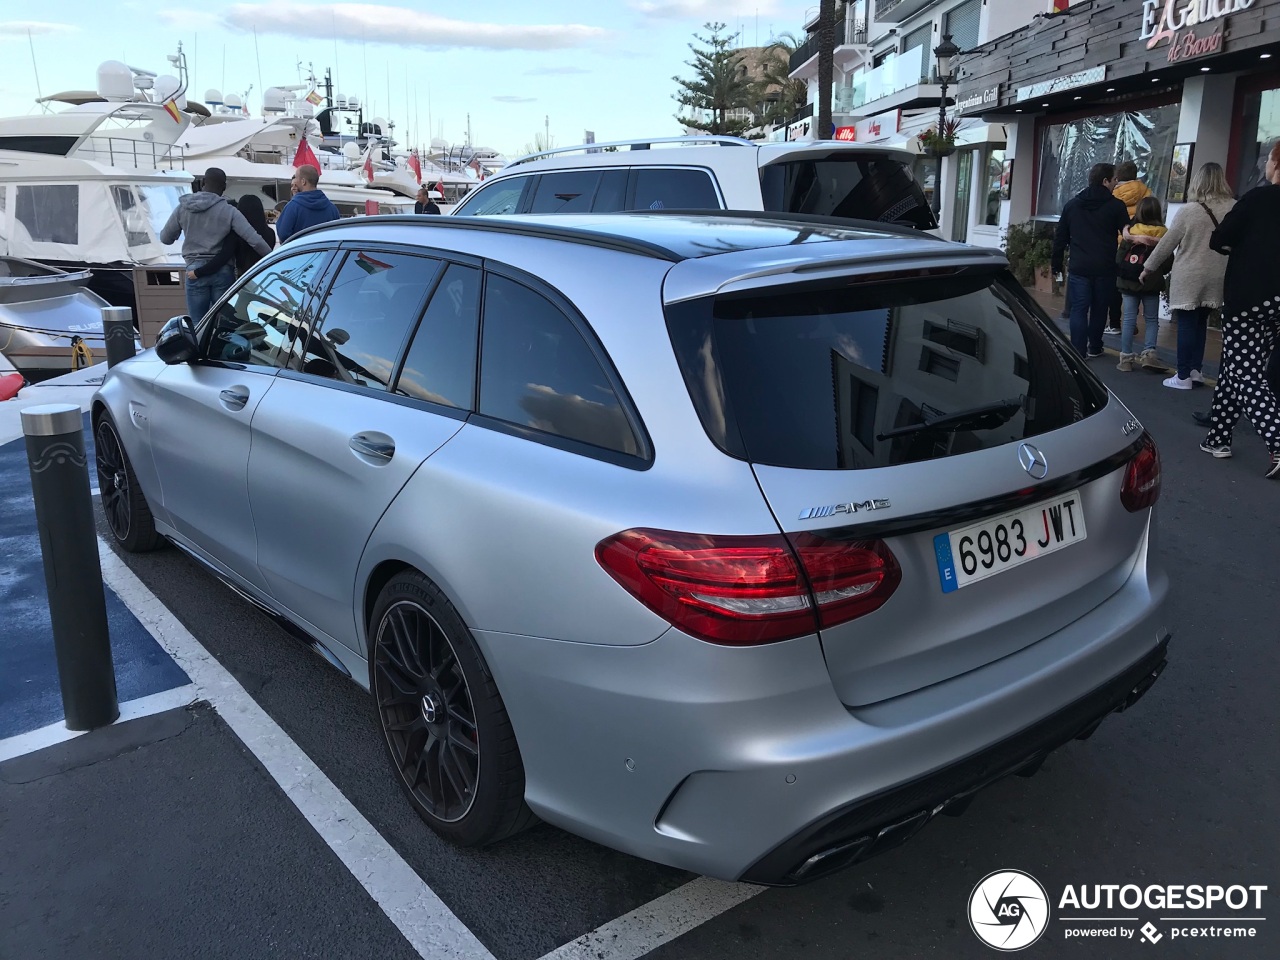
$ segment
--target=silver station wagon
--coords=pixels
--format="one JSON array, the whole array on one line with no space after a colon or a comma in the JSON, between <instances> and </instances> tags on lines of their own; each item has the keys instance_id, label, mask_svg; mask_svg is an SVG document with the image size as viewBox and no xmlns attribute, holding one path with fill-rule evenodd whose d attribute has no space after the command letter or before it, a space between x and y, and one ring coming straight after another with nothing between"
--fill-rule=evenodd
<instances>
[{"instance_id":1,"label":"silver station wagon","mask_svg":"<svg viewBox=\"0 0 1280 960\"><path fill-rule=\"evenodd\" d=\"M544 217L357 218L313 229L268 257L198 323L175 317L154 348L112 369L91 409L103 508L114 536L129 551L171 541L295 631L371 692L393 773L422 817L443 836L465 846L495 842L540 819L625 852L716 877L779 885L807 881L891 847L1003 775L1033 772L1048 753L1138 700L1163 669L1168 639L1161 612L1169 581L1153 555L1153 508L1161 487L1157 447L1012 280L999 253L948 244L914 231L769 214L644 213Z\"/></svg>"}]
</instances>

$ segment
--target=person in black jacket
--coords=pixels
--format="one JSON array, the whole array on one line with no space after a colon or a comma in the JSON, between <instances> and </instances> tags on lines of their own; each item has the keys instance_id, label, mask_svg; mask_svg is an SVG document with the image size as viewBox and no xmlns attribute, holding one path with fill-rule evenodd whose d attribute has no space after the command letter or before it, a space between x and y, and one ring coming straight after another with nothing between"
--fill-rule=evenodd
<instances>
[{"instance_id":1,"label":"person in black jacket","mask_svg":"<svg viewBox=\"0 0 1280 960\"><path fill-rule=\"evenodd\" d=\"M439 207L431 197L427 186L423 185L419 189L415 204L415 214L433 214L438 215L442 212Z\"/></svg>"},{"instance_id":2,"label":"person in black jacket","mask_svg":"<svg viewBox=\"0 0 1280 960\"><path fill-rule=\"evenodd\" d=\"M1067 289L1071 342L1080 354L1091 358L1103 355L1102 338L1110 304L1116 287L1116 254L1120 233L1129 221L1126 205L1112 195L1115 179L1115 167L1111 164L1096 164L1089 170L1088 187L1067 202L1060 215L1050 264L1055 274L1063 271L1064 253L1070 248L1070 272Z\"/></svg>"},{"instance_id":3,"label":"person in black jacket","mask_svg":"<svg viewBox=\"0 0 1280 960\"><path fill-rule=\"evenodd\" d=\"M1268 182L1247 192L1225 216L1209 240L1212 249L1229 256L1225 274L1222 337L1222 363L1210 410L1211 429L1199 448L1217 458L1230 458L1234 427L1242 414L1248 418L1269 449L1270 458L1264 477L1280 479L1280 406L1267 372L1280 340L1280 141L1271 142L1264 171Z\"/></svg>"}]
</instances>

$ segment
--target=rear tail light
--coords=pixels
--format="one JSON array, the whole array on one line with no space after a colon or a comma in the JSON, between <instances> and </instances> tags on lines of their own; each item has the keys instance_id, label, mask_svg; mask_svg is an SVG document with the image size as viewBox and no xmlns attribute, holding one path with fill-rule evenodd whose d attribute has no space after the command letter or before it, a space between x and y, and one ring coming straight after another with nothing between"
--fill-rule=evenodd
<instances>
[{"instance_id":1,"label":"rear tail light","mask_svg":"<svg viewBox=\"0 0 1280 960\"><path fill-rule=\"evenodd\" d=\"M1129 512L1136 512L1153 506L1159 497L1161 484L1161 466L1158 450L1150 434L1144 432L1139 441L1139 450L1126 466L1120 497L1123 505Z\"/></svg>"},{"instance_id":2,"label":"rear tail light","mask_svg":"<svg viewBox=\"0 0 1280 960\"><path fill-rule=\"evenodd\" d=\"M598 543L595 556L603 568L644 605L681 630L706 641L728 645L754 645L792 639L868 614L883 604L900 583L900 567L883 541L834 541L811 535L714 536L635 528L612 536Z\"/></svg>"}]
</instances>

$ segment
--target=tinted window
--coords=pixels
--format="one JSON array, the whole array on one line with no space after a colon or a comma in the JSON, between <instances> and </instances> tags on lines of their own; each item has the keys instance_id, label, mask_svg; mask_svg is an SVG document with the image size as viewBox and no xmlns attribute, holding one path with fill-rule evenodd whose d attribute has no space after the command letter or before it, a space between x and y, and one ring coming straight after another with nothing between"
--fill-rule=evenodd
<instances>
[{"instance_id":1,"label":"tinted window","mask_svg":"<svg viewBox=\"0 0 1280 960\"><path fill-rule=\"evenodd\" d=\"M1047 333L1016 291L988 275L866 284L829 291L799 291L708 300L668 307L668 326L686 382L707 432L723 450L752 461L788 467L818 469L878 467L949 456L1009 443L1065 426L1102 409L1107 396L1066 344ZM961 421L915 428L963 412Z\"/></svg>"},{"instance_id":2,"label":"tinted window","mask_svg":"<svg viewBox=\"0 0 1280 960\"><path fill-rule=\"evenodd\" d=\"M495 182L488 186L479 188L466 198L460 206L454 211L454 215L491 215L512 214L518 211L521 196L529 177L514 177Z\"/></svg>"},{"instance_id":3,"label":"tinted window","mask_svg":"<svg viewBox=\"0 0 1280 960\"><path fill-rule=\"evenodd\" d=\"M590 171L584 170L542 174L538 182L529 212L533 214L590 212L593 198L601 177L601 170Z\"/></svg>"},{"instance_id":4,"label":"tinted window","mask_svg":"<svg viewBox=\"0 0 1280 960\"><path fill-rule=\"evenodd\" d=\"M630 209L722 209L711 177L706 171L698 169L662 169L636 168L634 172L635 178L635 193Z\"/></svg>"},{"instance_id":5,"label":"tinted window","mask_svg":"<svg viewBox=\"0 0 1280 960\"><path fill-rule=\"evenodd\" d=\"M627 169L617 169L603 172L594 203L592 208L593 212L614 212L626 209L625 201L627 185L628 173Z\"/></svg>"},{"instance_id":6,"label":"tinted window","mask_svg":"<svg viewBox=\"0 0 1280 960\"><path fill-rule=\"evenodd\" d=\"M558 307L540 294L509 279L490 274L485 289L479 412L505 421L623 453L637 454L637 443L619 401L604 370L572 322Z\"/></svg>"},{"instance_id":7,"label":"tinted window","mask_svg":"<svg viewBox=\"0 0 1280 960\"><path fill-rule=\"evenodd\" d=\"M427 292L441 264L435 259L372 250L348 253L329 290L309 342L301 371L383 391L391 381L401 349L417 320Z\"/></svg>"},{"instance_id":8,"label":"tinted window","mask_svg":"<svg viewBox=\"0 0 1280 960\"><path fill-rule=\"evenodd\" d=\"M474 390L476 344L481 272L475 268L450 264L432 296L407 353L405 362L394 391L404 396L471 410Z\"/></svg>"},{"instance_id":9,"label":"tinted window","mask_svg":"<svg viewBox=\"0 0 1280 960\"><path fill-rule=\"evenodd\" d=\"M931 229L937 226L924 194L908 166L893 157L834 153L825 157L807 157L770 164L760 171L764 210L851 218L905 224L922 229Z\"/></svg>"},{"instance_id":10,"label":"tinted window","mask_svg":"<svg viewBox=\"0 0 1280 960\"><path fill-rule=\"evenodd\" d=\"M72 244L78 243L78 202L79 186L72 185L17 185L15 212L17 223L28 232L31 241Z\"/></svg>"},{"instance_id":11,"label":"tinted window","mask_svg":"<svg viewBox=\"0 0 1280 960\"><path fill-rule=\"evenodd\" d=\"M323 269L330 255L327 250L290 256L277 261L256 272L214 313L207 354L213 360L285 368L298 366L301 351L297 341L305 341L309 328L310 316L306 309L310 298L316 295Z\"/></svg>"}]
</instances>

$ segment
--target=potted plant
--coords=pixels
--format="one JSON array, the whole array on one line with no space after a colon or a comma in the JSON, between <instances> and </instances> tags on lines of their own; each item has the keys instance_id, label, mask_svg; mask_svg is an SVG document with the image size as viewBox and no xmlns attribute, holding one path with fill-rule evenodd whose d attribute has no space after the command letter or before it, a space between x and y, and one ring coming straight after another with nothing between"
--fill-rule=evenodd
<instances>
[{"instance_id":1,"label":"potted plant","mask_svg":"<svg viewBox=\"0 0 1280 960\"><path fill-rule=\"evenodd\" d=\"M955 151L955 147L958 137L959 119L947 118L938 126L931 127L917 135L917 139L924 155L932 157L941 157L950 155Z\"/></svg>"},{"instance_id":2,"label":"potted plant","mask_svg":"<svg viewBox=\"0 0 1280 960\"><path fill-rule=\"evenodd\" d=\"M1048 293L1056 293L1050 271L1050 264L1053 241L1046 224L1029 223L1009 225L1004 240L1005 251L1015 278L1023 285Z\"/></svg>"}]
</instances>

